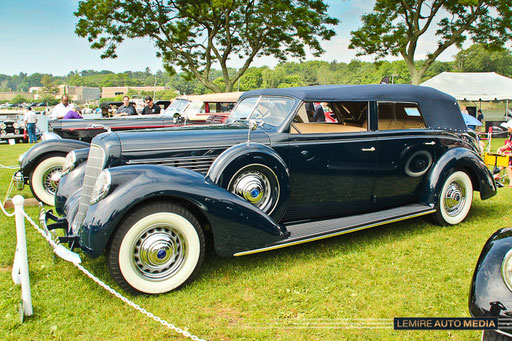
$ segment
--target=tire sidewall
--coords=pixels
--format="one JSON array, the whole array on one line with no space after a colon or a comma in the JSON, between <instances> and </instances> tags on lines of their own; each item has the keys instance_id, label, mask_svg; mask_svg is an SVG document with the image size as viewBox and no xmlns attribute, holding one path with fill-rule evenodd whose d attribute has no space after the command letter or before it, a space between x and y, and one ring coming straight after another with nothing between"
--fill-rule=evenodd
<instances>
[{"instance_id":1,"label":"tire sidewall","mask_svg":"<svg viewBox=\"0 0 512 341\"><path fill-rule=\"evenodd\" d=\"M117 256L119 269L126 282L137 291L150 294L158 294L167 292L176 289L185 283L194 273L199 263L202 259L202 250L201 241L195 226L188 220L179 214L167 212L156 212L140 219L127 229L124 232L120 237L122 239ZM137 272L133 263L133 247L138 237L145 230L151 228L154 224L163 225L167 225L180 233L185 240L187 249L184 263L177 273L171 277L163 280L155 281L145 278Z\"/></svg>"},{"instance_id":2,"label":"tire sidewall","mask_svg":"<svg viewBox=\"0 0 512 341\"><path fill-rule=\"evenodd\" d=\"M30 177L30 185L33 195L40 201L48 205L54 205L54 196L47 192L43 184L43 178L44 174L49 168L53 167L58 166L62 167L64 165L65 157L61 156L53 156L46 158L38 163Z\"/></svg>"},{"instance_id":3,"label":"tire sidewall","mask_svg":"<svg viewBox=\"0 0 512 341\"><path fill-rule=\"evenodd\" d=\"M457 171L449 175L449 176L444 183L440 193L440 196L438 202L438 210L440 218L448 225L455 225L461 222L465 219L471 208L472 201L473 197L473 188L470 177L466 173L462 171ZM448 214L445 209L445 195L451 183L459 179L463 184L465 188L466 192L466 202L461 212L453 217Z\"/></svg>"}]
</instances>

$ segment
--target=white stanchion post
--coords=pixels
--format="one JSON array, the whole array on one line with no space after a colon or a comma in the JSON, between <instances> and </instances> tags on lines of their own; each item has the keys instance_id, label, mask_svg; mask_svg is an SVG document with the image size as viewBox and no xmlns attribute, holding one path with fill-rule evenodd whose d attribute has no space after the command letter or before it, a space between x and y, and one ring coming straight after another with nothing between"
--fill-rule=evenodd
<instances>
[{"instance_id":1,"label":"white stanchion post","mask_svg":"<svg viewBox=\"0 0 512 341\"><path fill-rule=\"evenodd\" d=\"M25 231L24 204L24 199L21 195L17 195L12 199L15 209L16 232L17 236L17 246L13 268L13 279L16 284L21 284L22 296L23 312L25 316L31 316L33 313L31 297L30 283L28 263L26 237ZM14 273L15 269L17 273ZM17 282L15 279L16 276Z\"/></svg>"}]
</instances>

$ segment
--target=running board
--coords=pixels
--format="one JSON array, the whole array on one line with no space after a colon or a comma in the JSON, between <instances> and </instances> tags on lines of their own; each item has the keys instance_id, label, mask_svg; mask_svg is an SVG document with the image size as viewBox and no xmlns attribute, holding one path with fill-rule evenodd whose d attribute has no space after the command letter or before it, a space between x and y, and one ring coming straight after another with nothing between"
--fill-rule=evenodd
<instances>
[{"instance_id":1,"label":"running board","mask_svg":"<svg viewBox=\"0 0 512 341\"><path fill-rule=\"evenodd\" d=\"M318 221L295 223L284 225L290 234L286 239L273 243L266 247L258 249L235 253L234 256L240 256L263 252L295 245L341 235L386 224L430 214L437 211L430 206L418 204L412 204L404 206L380 211L345 217Z\"/></svg>"}]
</instances>

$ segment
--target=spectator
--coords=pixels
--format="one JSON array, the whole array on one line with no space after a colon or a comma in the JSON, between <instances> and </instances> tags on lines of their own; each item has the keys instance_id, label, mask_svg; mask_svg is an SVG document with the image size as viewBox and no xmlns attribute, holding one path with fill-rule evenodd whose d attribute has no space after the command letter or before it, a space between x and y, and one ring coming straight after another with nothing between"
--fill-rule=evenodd
<instances>
[{"instance_id":1,"label":"spectator","mask_svg":"<svg viewBox=\"0 0 512 341\"><path fill-rule=\"evenodd\" d=\"M83 118L79 109L80 108L75 108L71 110L62 118L65 119L81 119Z\"/></svg>"},{"instance_id":2,"label":"spectator","mask_svg":"<svg viewBox=\"0 0 512 341\"><path fill-rule=\"evenodd\" d=\"M323 107L321 103L315 103L314 105L314 109L313 122L325 122L325 115Z\"/></svg>"},{"instance_id":3,"label":"spectator","mask_svg":"<svg viewBox=\"0 0 512 341\"><path fill-rule=\"evenodd\" d=\"M156 105L153 103L153 99L149 96L144 97L144 101L146 104L142 111L142 115L153 114L159 114L161 110L160 106Z\"/></svg>"},{"instance_id":4,"label":"spectator","mask_svg":"<svg viewBox=\"0 0 512 341\"><path fill-rule=\"evenodd\" d=\"M36 129L37 118L36 114L32 109L31 107L28 107L24 117L24 122L28 133L29 139L29 143L35 143L37 142Z\"/></svg>"},{"instance_id":5,"label":"spectator","mask_svg":"<svg viewBox=\"0 0 512 341\"><path fill-rule=\"evenodd\" d=\"M477 119L481 122L483 122L484 118L484 116L481 110L482 109L478 109Z\"/></svg>"},{"instance_id":6,"label":"spectator","mask_svg":"<svg viewBox=\"0 0 512 341\"><path fill-rule=\"evenodd\" d=\"M55 106L51 112L50 117L50 119L62 119L68 112L74 108L74 107L70 102L69 104L69 99L68 95L63 95L61 98L61 103Z\"/></svg>"},{"instance_id":7,"label":"spectator","mask_svg":"<svg viewBox=\"0 0 512 341\"><path fill-rule=\"evenodd\" d=\"M504 145L502 147L498 148L497 152L501 154L510 154L512 150L512 135L510 135L508 140L506 140ZM512 187L512 157L510 157L509 160L509 164L507 168L507 173L509 180L509 187ZM512 120L508 120L510 121L500 124L508 130L509 134L511 134L512 132Z\"/></svg>"},{"instance_id":8,"label":"spectator","mask_svg":"<svg viewBox=\"0 0 512 341\"><path fill-rule=\"evenodd\" d=\"M463 114L469 114L468 110L467 110L466 106L462 106L461 111Z\"/></svg>"},{"instance_id":9,"label":"spectator","mask_svg":"<svg viewBox=\"0 0 512 341\"><path fill-rule=\"evenodd\" d=\"M130 99L128 96L124 96L123 99L123 105L118 108L116 112L115 116L126 116L137 115L137 113L135 107L130 103Z\"/></svg>"}]
</instances>

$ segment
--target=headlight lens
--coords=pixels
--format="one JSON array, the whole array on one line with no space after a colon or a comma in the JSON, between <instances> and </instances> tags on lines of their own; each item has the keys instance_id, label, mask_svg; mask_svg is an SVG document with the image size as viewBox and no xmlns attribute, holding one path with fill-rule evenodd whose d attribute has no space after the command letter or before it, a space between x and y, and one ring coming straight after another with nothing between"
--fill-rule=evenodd
<instances>
[{"instance_id":1,"label":"headlight lens","mask_svg":"<svg viewBox=\"0 0 512 341\"><path fill-rule=\"evenodd\" d=\"M502 277L508 289L512 291L512 249L507 252L507 253L504 258L501 269Z\"/></svg>"},{"instance_id":2,"label":"headlight lens","mask_svg":"<svg viewBox=\"0 0 512 341\"><path fill-rule=\"evenodd\" d=\"M73 170L76 164L76 154L73 150L66 155L62 170L62 175L64 175L68 173L72 170Z\"/></svg>"},{"instance_id":3,"label":"headlight lens","mask_svg":"<svg viewBox=\"0 0 512 341\"><path fill-rule=\"evenodd\" d=\"M0 129L6 129L6 125L7 124L4 123L0 124Z\"/></svg>"},{"instance_id":4,"label":"headlight lens","mask_svg":"<svg viewBox=\"0 0 512 341\"><path fill-rule=\"evenodd\" d=\"M19 123L15 122L14 121L13 126L15 129L16 129L20 127Z\"/></svg>"},{"instance_id":5,"label":"headlight lens","mask_svg":"<svg viewBox=\"0 0 512 341\"><path fill-rule=\"evenodd\" d=\"M110 189L111 183L111 176L110 172L106 169L101 172L95 184L91 194L91 205L96 203L105 197L108 193Z\"/></svg>"}]
</instances>

